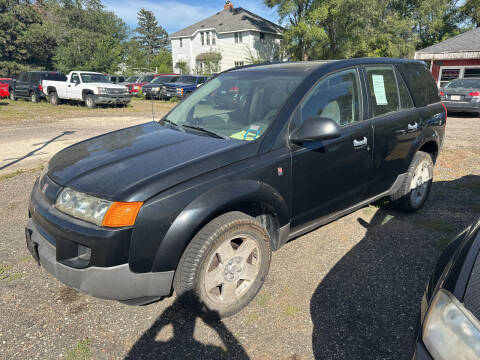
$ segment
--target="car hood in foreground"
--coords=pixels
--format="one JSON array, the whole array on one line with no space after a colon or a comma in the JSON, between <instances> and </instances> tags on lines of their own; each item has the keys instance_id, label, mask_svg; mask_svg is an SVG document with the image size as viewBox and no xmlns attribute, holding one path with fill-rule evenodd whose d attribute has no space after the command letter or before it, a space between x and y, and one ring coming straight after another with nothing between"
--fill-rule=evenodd
<instances>
[{"instance_id":1,"label":"car hood in foreground","mask_svg":"<svg viewBox=\"0 0 480 360\"><path fill-rule=\"evenodd\" d=\"M221 139L174 130L154 122L150 122L99 136L73 145L57 153L49 162L48 176L57 183L88 194L115 201L143 201L177 184L218 168L254 155L257 147L245 142L233 140ZM238 151L238 147L242 147L242 151Z\"/></svg>"}]
</instances>

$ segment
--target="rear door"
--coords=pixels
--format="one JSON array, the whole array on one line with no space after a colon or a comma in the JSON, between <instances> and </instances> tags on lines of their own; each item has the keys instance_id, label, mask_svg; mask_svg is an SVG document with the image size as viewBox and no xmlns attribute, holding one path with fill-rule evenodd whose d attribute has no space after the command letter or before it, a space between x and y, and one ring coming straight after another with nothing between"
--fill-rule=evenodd
<instances>
[{"instance_id":1,"label":"rear door","mask_svg":"<svg viewBox=\"0 0 480 360\"><path fill-rule=\"evenodd\" d=\"M399 72L393 65L385 64L364 66L364 72L367 80L370 115L373 122L374 132L374 143L373 166L367 193L369 197L377 195L389 189L395 181L398 175L404 172L405 161L409 156L410 149L418 136L421 127L419 115L415 107L408 89Z\"/></svg>"},{"instance_id":2,"label":"rear door","mask_svg":"<svg viewBox=\"0 0 480 360\"><path fill-rule=\"evenodd\" d=\"M29 96L28 95L28 91L30 78L30 73L26 72L22 72L24 73L21 73L16 82L15 86L15 90L16 96L25 97Z\"/></svg>"},{"instance_id":3,"label":"rear door","mask_svg":"<svg viewBox=\"0 0 480 360\"><path fill-rule=\"evenodd\" d=\"M293 214L292 227L299 226L314 220L347 208L359 202L365 198L371 166L372 154L373 131L370 121L363 121L363 94L358 68L351 68L328 75L319 81L312 89L298 111L292 127L297 129L303 121L312 117L326 117L334 120L341 127L341 136L335 139L306 143L301 145L291 144L293 179L293 201L292 210Z\"/></svg>"}]
</instances>

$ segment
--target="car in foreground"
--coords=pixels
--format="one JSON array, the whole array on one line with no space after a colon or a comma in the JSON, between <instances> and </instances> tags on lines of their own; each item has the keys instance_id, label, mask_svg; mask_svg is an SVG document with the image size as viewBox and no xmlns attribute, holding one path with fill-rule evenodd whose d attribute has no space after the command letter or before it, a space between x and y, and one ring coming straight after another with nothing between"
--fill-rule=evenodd
<instances>
[{"instance_id":1,"label":"car in foreground","mask_svg":"<svg viewBox=\"0 0 480 360\"><path fill-rule=\"evenodd\" d=\"M166 98L171 98L175 97L180 98L184 98L192 93L206 81L208 77L199 75L183 75L178 78L176 82L167 84L164 86L162 95Z\"/></svg>"},{"instance_id":2,"label":"car in foreground","mask_svg":"<svg viewBox=\"0 0 480 360\"><path fill-rule=\"evenodd\" d=\"M476 222L460 233L446 248L439 259L425 291L421 305L421 315L413 360L432 360L455 359L473 360L480 359L480 234L480 217Z\"/></svg>"},{"instance_id":3,"label":"car in foreground","mask_svg":"<svg viewBox=\"0 0 480 360\"><path fill-rule=\"evenodd\" d=\"M163 94L164 90L164 86L169 83L176 82L180 76L178 75L163 75L155 78L149 83L143 86L143 93L146 99L161 99L165 96Z\"/></svg>"},{"instance_id":4,"label":"car in foreground","mask_svg":"<svg viewBox=\"0 0 480 360\"><path fill-rule=\"evenodd\" d=\"M8 98L10 93L9 92L10 83L12 82L12 78L0 78L0 98Z\"/></svg>"},{"instance_id":5,"label":"car in foreground","mask_svg":"<svg viewBox=\"0 0 480 360\"><path fill-rule=\"evenodd\" d=\"M34 184L29 205L26 237L29 250L42 267L62 282L82 292L101 298L118 300L130 304L147 304L175 292L179 295L192 294L209 309L224 317L238 312L253 299L266 279L272 254L288 241L387 196L405 211L414 212L423 206L431 189L434 165L444 139L446 112L438 96L438 89L428 69L417 61L374 58L323 62L283 63L232 69L207 82L182 101L159 121L138 125L80 142L57 153ZM214 93L230 93L233 100L222 108L208 103Z\"/></svg>"},{"instance_id":6,"label":"car in foreground","mask_svg":"<svg viewBox=\"0 0 480 360\"><path fill-rule=\"evenodd\" d=\"M63 101L70 101L83 102L89 108L95 108L98 104L117 105L121 105L126 106L131 100L128 90L125 86L111 83L108 76L100 73L84 71L71 71L64 81L60 80L43 80L41 85L43 93L48 96L52 105L58 105Z\"/></svg>"},{"instance_id":7,"label":"car in foreground","mask_svg":"<svg viewBox=\"0 0 480 360\"><path fill-rule=\"evenodd\" d=\"M46 80L53 81L65 81L66 77L63 73L54 71L28 71L26 72L22 72L14 81L10 83L9 90L10 99L15 101L19 98L25 98L30 100L35 103L47 98L44 92L43 93L42 81Z\"/></svg>"},{"instance_id":8,"label":"car in foreground","mask_svg":"<svg viewBox=\"0 0 480 360\"><path fill-rule=\"evenodd\" d=\"M480 78L463 78L453 80L447 84L444 88L440 89L439 94L442 101L446 106L449 112L449 113L460 112L473 113L480 116Z\"/></svg>"}]
</instances>

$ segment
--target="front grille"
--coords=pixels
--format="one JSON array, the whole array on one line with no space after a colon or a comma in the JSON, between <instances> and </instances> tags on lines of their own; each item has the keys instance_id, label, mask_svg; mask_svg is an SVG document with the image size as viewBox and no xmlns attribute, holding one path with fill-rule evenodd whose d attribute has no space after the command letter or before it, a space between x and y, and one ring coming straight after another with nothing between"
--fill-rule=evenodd
<instances>
[{"instance_id":1,"label":"front grille","mask_svg":"<svg viewBox=\"0 0 480 360\"><path fill-rule=\"evenodd\" d=\"M110 95L122 95L126 94L126 91L124 89L120 88L107 88L107 93Z\"/></svg>"},{"instance_id":2,"label":"front grille","mask_svg":"<svg viewBox=\"0 0 480 360\"><path fill-rule=\"evenodd\" d=\"M165 93L169 96L178 96L181 94L177 92L178 87L166 86L165 89Z\"/></svg>"}]
</instances>

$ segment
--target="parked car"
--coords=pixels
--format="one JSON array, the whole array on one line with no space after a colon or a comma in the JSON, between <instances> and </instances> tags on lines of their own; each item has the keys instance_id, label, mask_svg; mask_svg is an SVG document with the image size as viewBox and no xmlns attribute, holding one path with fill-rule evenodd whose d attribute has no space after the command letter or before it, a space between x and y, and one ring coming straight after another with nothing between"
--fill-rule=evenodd
<instances>
[{"instance_id":1,"label":"parked car","mask_svg":"<svg viewBox=\"0 0 480 360\"><path fill-rule=\"evenodd\" d=\"M99 104L115 104L126 105L131 101L130 96L126 87L122 85L112 84L107 76L100 73L81 71L73 71L68 74L65 81L46 80L42 81L42 85L43 93L49 96L50 103L54 105L58 105L64 100L70 100L84 102L88 108L94 108Z\"/></svg>"},{"instance_id":2,"label":"parked car","mask_svg":"<svg viewBox=\"0 0 480 360\"><path fill-rule=\"evenodd\" d=\"M111 83L117 84L122 83L125 81L125 77L120 75L107 75Z\"/></svg>"},{"instance_id":3,"label":"parked car","mask_svg":"<svg viewBox=\"0 0 480 360\"><path fill-rule=\"evenodd\" d=\"M12 79L10 78L1 78L0 76L0 98L8 98L9 96L9 90L10 84L12 81Z\"/></svg>"},{"instance_id":4,"label":"parked car","mask_svg":"<svg viewBox=\"0 0 480 360\"><path fill-rule=\"evenodd\" d=\"M29 205L26 238L31 253L48 272L69 286L96 297L118 300L130 304L144 304L158 300L175 290L178 295L192 294L209 309L224 317L238 312L253 299L266 279L272 253L288 241L387 196L406 211L413 212L421 208L428 197L432 182L433 168L444 139L446 112L438 96L438 89L427 67L417 61L374 58L323 62L284 63L253 66L224 72L206 83L175 107L158 122L145 123L83 141L57 153L34 184ZM208 99L212 93L231 89L233 81L244 99L223 110L209 105Z\"/></svg>"},{"instance_id":5,"label":"parked car","mask_svg":"<svg viewBox=\"0 0 480 360\"><path fill-rule=\"evenodd\" d=\"M10 85L9 90L10 98L15 101L19 98L28 98L35 103L45 98L42 86L42 80L59 81L65 81L66 77L63 73L54 71L28 71L26 72L22 72Z\"/></svg>"},{"instance_id":6,"label":"parked car","mask_svg":"<svg viewBox=\"0 0 480 360\"><path fill-rule=\"evenodd\" d=\"M480 219L460 233L446 248L439 259L429 282L422 300L421 309L421 318L419 324L414 356L415 360L459 359L472 360L480 359L480 298L479 294L480 282Z\"/></svg>"},{"instance_id":7,"label":"parked car","mask_svg":"<svg viewBox=\"0 0 480 360\"><path fill-rule=\"evenodd\" d=\"M132 95L137 95L139 91L143 86L149 83L154 79L159 76L171 75L174 76L178 74L144 74L134 82L132 83L127 83L126 86L128 87L129 91Z\"/></svg>"},{"instance_id":8,"label":"parked car","mask_svg":"<svg viewBox=\"0 0 480 360\"><path fill-rule=\"evenodd\" d=\"M163 94L166 98L170 98L175 97L182 98L187 96L193 92L207 80L206 76L187 75L183 75L178 78L176 82L165 85Z\"/></svg>"},{"instance_id":9,"label":"parked car","mask_svg":"<svg viewBox=\"0 0 480 360\"><path fill-rule=\"evenodd\" d=\"M480 78L463 78L453 80L447 84L444 88L440 89L439 94L441 99L450 113L459 112L465 112L480 115Z\"/></svg>"},{"instance_id":10,"label":"parked car","mask_svg":"<svg viewBox=\"0 0 480 360\"><path fill-rule=\"evenodd\" d=\"M143 86L143 92L146 99L154 98L158 99L163 98L162 91L163 87L168 83L175 82L181 76L177 75L163 75L155 78L149 83Z\"/></svg>"},{"instance_id":11,"label":"parked car","mask_svg":"<svg viewBox=\"0 0 480 360\"><path fill-rule=\"evenodd\" d=\"M130 76L122 82L118 84L126 86L127 84L134 83L138 82L138 81L142 76L141 74L138 74Z\"/></svg>"}]
</instances>

